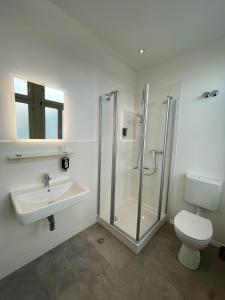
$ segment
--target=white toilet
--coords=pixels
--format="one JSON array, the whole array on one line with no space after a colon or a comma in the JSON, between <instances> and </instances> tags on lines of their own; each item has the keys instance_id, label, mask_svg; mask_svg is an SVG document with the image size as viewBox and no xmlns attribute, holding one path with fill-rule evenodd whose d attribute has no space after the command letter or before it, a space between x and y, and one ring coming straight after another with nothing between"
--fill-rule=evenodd
<instances>
[{"instance_id":1,"label":"white toilet","mask_svg":"<svg viewBox=\"0 0 225 300\"><path fill-rule=\"evenodd\" d=\"M213 233L213 228L210 220L204 218L199 215L201 208L212 211L218 210L221 196L222 184L224 183L220 180L198 176L190 174L186 174L185 183L185 201L196 206L196 214L183 210L176 215L174 219L174 226L177 237L181 240L182 244L178 256L179 262L187 268L193 270L197 269L200 263L200 252L198 251L207 247L211 241Z\"/></svg>"}]
</instances>

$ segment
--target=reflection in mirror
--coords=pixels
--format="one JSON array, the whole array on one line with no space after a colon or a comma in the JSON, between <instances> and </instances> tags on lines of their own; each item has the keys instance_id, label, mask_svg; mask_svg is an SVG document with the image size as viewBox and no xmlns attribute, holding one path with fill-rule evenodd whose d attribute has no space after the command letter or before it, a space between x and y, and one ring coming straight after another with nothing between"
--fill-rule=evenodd
<instances>
[{"instance_id":1,"label":"reflection in mirror","mask_svg":"<svg viewBox=\"0 0 225 300\"><path fill-rule=\"evenodd\" d=\"M28 95L28 88L27 81L23 79L15 77L14 78L14 92L20 94L24 95Z\"/></svg>"},{"instance_id":2,"label":"reflection in mirror","mask_svg":"<svg viewBox=\"0 0 225 300\"><path fill-rule=\"evenodd\" d=\"M62 139L62 135L63 129L62 127L63 121L62 121L64 105L64 92L60 90L55 89L36 84L14 76L14 87L16 106L17 139Z\"/></svg>"},{"instance_id":3,"label":"reflection in mirror","mask_svg":"<svg viewBox=\"0 0 225 300\"><path fill-rule=\"evenodd\" d=\"M54 108L46 107L45 110L45 138L48 139L57 139L58 133L58 110Z\"/></svg>"},{"instance_id":4,"label":"reflection in mirror","mask_svg":"<svg viewBox=\"0 0 225 300\"><path fill-rule=\"evenodd\" d=\"M45 99L47 100L54 101L62 103L64 103L64 92L60 90L55 89L47 87L45 87Z\"/></svg>"},{"instance_id":5,"label":"reflection in mirror","mask_svg":"<svg viewBox=\"0 0 225 300\"><path fill-rule=\"evenodd\" d=\"M28 104L24 103L16 102L16 111L17 129L17 137L21 138L22 139L29 139L30 134L29 131L29 119L28 108Z\"/></svg>"}]
</instances>

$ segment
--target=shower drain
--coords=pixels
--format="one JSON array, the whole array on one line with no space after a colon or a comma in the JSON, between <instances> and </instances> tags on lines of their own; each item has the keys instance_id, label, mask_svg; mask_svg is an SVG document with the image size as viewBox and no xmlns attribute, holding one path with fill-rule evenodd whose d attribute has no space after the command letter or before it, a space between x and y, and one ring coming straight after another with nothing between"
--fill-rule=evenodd
<instances>
[{"instance_id":1,"label":"shower drain","mask_svg":"<svg viewBox=\"0 0 225 300\"><path fill-rule=\"evenodd\" d=\"M103 244L105 240L103 237L101 237L97 239L97 241L99 244Z\"/></svg>"}]
</instances>

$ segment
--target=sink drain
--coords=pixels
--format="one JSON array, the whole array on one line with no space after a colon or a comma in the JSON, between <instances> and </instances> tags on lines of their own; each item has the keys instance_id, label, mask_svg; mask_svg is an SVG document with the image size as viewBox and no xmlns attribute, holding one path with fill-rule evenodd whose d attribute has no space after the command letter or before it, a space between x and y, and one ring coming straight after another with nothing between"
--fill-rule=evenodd
<instances>
[{"instance_id":1,"label":"sink drain","mask_svg":"<svg viewBox=\"0 0 225 300\"><path fill-rule=\"evenodd\" d=\"M99 244L103 244L105 240L103 239L105 238L101 237L97 239L97 241Z\"/></svg>"}]
</instances>

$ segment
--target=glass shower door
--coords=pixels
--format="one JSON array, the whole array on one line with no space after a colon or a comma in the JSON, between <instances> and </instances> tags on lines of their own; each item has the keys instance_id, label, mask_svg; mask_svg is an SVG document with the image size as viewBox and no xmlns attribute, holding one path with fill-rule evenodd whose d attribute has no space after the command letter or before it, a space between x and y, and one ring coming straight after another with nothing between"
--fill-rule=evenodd
<instances>
[{"instance_id":1,"label":"glass shower door","mask_svg":"<svg viewBox=\"0 0 225 300\"><path fill-rule=\"evenodd\" d=\"M164 122L165 106L162 102L156 103L152 95L148 104L148 109L146 121L145 147L143 154L143 169L142 192L141 219L140 222L140 239L144 235L157 223L158 219L159 200L160 194L160 186L162 170L163 146L164 126Z\"/></svg>"},{"instance_id":2,"label":"glass shower door","mask_svg":"<svg viewBox=\"0 0 225 300\"><path fill-rule=\"evenodd\" d=\"M169 179L170 159L166 159L169 155L172 144L171 142L172 138L172 119L170 118L171 114L171 103L172 97L168 96L164 102L160 94L154 93L151 97L148 106L146 122L145 148L143 152L143 172L141 209L140 232L140 239L164 217L164 213L165 207L163 207L167 197L168 179Z\"/></svg>"},{"instance_id":3,"label":"glass shower door","mask_svg":"<svg viewBox=\"0 0 225 300\"><path fill-rule=\"evenodd\" d=\"M116 154L115 175L116 179L115 184L115 194L114 227L134 241L136 240L137 215L138 207L138 194L139 172L135 167L136 161L135 148L139 142L138 129L140 126L135 104L135 96L133 102L130 95L123 91L121 91L119 95L117 107L117 122L115 140L117 149Z\"/></svg>"},{"instance_id":4,"label":"glass shower door","mask_svg":"<svg viewBox=\"0 0 225 300\"><path fill-rule=\"evenodd\" d=\"M137 126L141 128L140 120L137 116L135 109L135 105L131 105L129 96L125 92L121 91L120 96L117 91L100 97L99 108L99 153L98 208L98 216L103 220L114 227L127 236L135 241L136 237L137 217L138 205L139 169L135 168L136 164L136 156L134 156L134 148L138 146L140 138L136 131L140 131Z\"/></svg>"}]
</instances>

